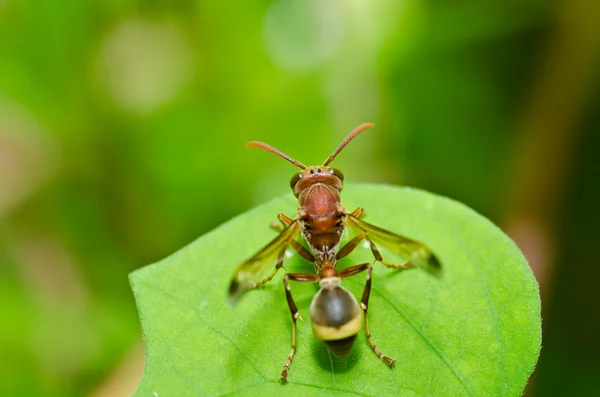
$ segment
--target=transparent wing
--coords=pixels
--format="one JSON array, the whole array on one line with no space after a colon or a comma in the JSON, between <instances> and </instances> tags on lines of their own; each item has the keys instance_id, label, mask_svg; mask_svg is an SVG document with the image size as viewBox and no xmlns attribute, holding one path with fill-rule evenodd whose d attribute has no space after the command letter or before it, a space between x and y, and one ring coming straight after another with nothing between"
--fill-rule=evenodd
<instances>
[{"instance_id":1,"label":"transparent wing","mask_svg":"<svg viewBox=\"0 0 600 397\"><path fill-rule=\"evenodd\" d=\"M278 258L282 259L288 244L295 238L300 229L300 224L295 220L275 238L256 254L241 264L235 272L229 288L229 297L233 304L240 296L249 290L267 281L274 276L276 270L275 265ZM273 266L273 270L269 276L265 277L265 271L269 266Z\"/></svg>"},{"instance_id":2,"label":"transparent wing","mask_svg":"<svg viewBox=\"0 0 600 397\"><path fill-rule=\"evenodd\" d=\"M347 221L348 226L360 232L366 233L369 239L376 245L380 245L394 252L405 262L400 264L411 263L428 271L433 274L439 274L441 270L441 264L433 252L425 245L417 241L395 234L363 221L353 215L348 214Z\"/></svg>"}]
</instances>

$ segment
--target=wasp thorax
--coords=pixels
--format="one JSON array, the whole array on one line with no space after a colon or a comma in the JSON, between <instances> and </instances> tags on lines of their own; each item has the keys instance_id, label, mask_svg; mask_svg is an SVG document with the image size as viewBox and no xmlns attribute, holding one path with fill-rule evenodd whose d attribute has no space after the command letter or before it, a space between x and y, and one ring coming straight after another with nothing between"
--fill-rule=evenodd
<instances>
[{"instance_id":1,"label":"wasp thorax","mask_svg":"<svg viewBox=\"0 0 600 397\"><path fill-rule=\"evenodd\" d=\"M322 283L323 286L313 299L310 310L313 332L316 337L324 342L333 353L342 358L346 358L349 354L358 333L362 327L362 321L360 308L356 299L349 291L339 285L339 279L328 283Z\"/></svg>"}]
</instances>

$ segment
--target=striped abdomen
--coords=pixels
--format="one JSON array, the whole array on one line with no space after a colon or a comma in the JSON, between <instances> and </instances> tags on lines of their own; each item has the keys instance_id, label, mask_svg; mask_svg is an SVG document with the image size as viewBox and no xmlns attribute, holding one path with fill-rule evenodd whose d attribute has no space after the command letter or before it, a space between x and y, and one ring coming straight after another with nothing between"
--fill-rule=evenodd
<instances>
[{"instance_id":1,"label":"striped abdomen","mask_svg":"<svg viewBox=\"0 0 600 397\"><path fill-rule=\"evenodd\" d=\"M362 318L360 308L356 299L349 291L339 285L339 279L336 278L334 282L323 284L323 286L313 299L310 312L313 332L316 337L324 342L333 353L342 358L346 358L349 354L358 333L362 327Z\"/></svg>"}]
</instances>

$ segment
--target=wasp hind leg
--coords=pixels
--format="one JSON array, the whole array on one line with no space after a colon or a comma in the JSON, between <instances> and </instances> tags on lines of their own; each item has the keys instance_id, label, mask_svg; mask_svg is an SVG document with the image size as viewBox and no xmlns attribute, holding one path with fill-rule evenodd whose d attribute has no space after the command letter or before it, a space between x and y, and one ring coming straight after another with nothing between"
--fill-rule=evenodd
<instances>
[{"instance_id":1,"label":"wasp hind leg","mask_svg":"<svg viewBox=\"0 0 600 397\"><path fill-rule=\"evenodd\" d=\"M364 313L366 337L371 347L377 356L385 363L391 367L395 364L395 360L382 353L375 343L371 335L368 320L368 303L370 295L372 272L372 265L368 263L352 266L341 271L339 276L342 278L350 277L366 270L367 272L367 277L365 286L361 300L360 305Z\"/></svg>"},{"instance_id":2,"label":"wasp hind leg","mask_svg":"<svg viewBox=\"0 0 600 397\"><path fill-rule=\"evenodd\" d=\"M283 280L285 287L286 298L289 306L293 322L292 327L292 346L281 372L280 381L286 384L289 368L296 350L297 333L296 330L296 320L299 319L303 320L292 297L289 282L289 280L300 282L317 282L319 277L315 274L295 273L288 273L284 275Z\"/></svg>"}]
</instances>

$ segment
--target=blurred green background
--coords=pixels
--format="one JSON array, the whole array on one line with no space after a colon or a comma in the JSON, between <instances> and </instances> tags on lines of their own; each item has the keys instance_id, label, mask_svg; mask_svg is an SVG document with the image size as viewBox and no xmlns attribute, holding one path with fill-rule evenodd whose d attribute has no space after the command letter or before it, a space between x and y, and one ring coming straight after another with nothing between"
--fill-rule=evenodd
<instances>
[{"instance_id":1,"label":"blurred green background","mask_svg":"<svg viewBox=\"0 0 600 397\"><path fill-rule=\"evenodd\" d=\"M295 168L272 155L243 147L248 140L264 140L308 165L322 162L353 127L368 120L377 125L348 146L335 162L348 180L408 184L458 199L492 219L516 240L528 257L542 288L544 326L542 356L526 392L532 396L588 396L600 390L600 320L598 316L600 269L597 248L600 226L600 2L595 0L422 1L298 0L227 1L197 0L160 1L0 0L0 396L127 396L135 389L143 371L144 356L137 314L126 274L164 257L233 216L289 190L288 182Z\"/></svg>"}]
</instances>

